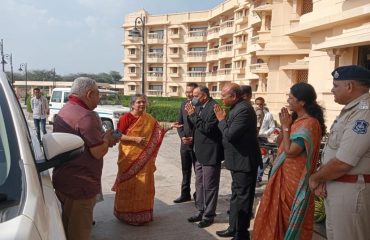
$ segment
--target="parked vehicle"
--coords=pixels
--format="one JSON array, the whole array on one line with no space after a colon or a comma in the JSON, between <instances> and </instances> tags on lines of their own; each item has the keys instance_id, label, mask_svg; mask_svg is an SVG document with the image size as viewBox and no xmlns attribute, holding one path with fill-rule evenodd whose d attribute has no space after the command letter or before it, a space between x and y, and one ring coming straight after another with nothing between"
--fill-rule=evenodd
<instances>
[{"instance_id":1,"label":"parked vehicle","mask_svg":"<svg viewBox=\"0 0 370 240\"><path fill-rule=\"evenodd\" d=\"M123 107L121 103L117 92L103 89L99 89L100 95L100 103L94 111L98 114L102 121L103 130L105 131L110 128L115 129L120 116L124 113L130 111L130 109L126 107ZM54 88L49 102L49 106L50 112L48 120L50 124L54 122L56 116L64 104L68 101L68 97L70 93L70 88Z\"/></svg>"},{"instance_id":2,"label":"parked vehicle","mask_svg":"<svg viewBox=\"0 0 370 240\"><path fill-rule=\"evenodd\" d=\"M4 74L0 72L0 239L29 239L27 240L66 239L62 223L60 207L52 186L50 175L48 169L52 168L81 154L84 148L84 141L78 136L65 133L49 133L44 136L42 140L42 147L38 141L34 131L29 129L21 107L11 85Z\"/></svg>"}]
</instances>

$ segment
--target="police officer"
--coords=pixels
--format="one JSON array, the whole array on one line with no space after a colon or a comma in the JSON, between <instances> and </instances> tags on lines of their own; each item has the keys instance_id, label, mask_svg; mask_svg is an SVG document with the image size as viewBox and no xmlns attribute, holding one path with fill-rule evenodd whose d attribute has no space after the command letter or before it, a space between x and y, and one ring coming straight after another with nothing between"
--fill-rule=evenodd
<instances>
[{"instance_id":1,"label":"police officer","mask_svg":"<svg viewBox=\"0 0 370 240\"><path fill-rule=\"evenodd\" d=\"M318 195L325 196L325 205L327 218L326 223L327 239L344 240L351 239L362 240L369 239L370 233L370 131L369 127L370 121L370 96L369 92L370 86L370 71L360 66L351 65L337 68L332 72L333 80L333 85L332 92L334 95L334 99L338 104L345 105L331 127L329 138L323 154L323 164L317 172L310 177L310 187Z\"/></svg>"}]
</instances>

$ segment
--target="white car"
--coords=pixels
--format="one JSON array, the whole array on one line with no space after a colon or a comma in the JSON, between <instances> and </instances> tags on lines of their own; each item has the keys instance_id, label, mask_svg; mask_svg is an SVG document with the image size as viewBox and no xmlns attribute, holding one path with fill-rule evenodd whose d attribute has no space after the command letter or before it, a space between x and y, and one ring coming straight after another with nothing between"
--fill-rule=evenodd
<instances>
[{"instance_id":1,"label":"white car","mask_svg":"<svg viewBox=\"0 0 370 240\"><path fill-rule=\"evenodd\" d=\"M43 147L41 147L36 137L29 129L22 110L14 92L4 73L0 73L0 239L25 239L29 240L66 239L62 223L60 207L52 186L49 169L75 157L82 153L84 144L81 138L75 135L63 133L48 133L43 138Z\"/></svg>"},{"instance_id":2,"label":"white car","mask_svg":"<svg viewBox=\"0 0 370 240\"><path fill-rule=\"evenodd\" d=\"M130 111L130 109L122 106L119 97L118 92L109 90L99 89L100 99L99 103L97 107L94 111L98 114L102 122L102 127L104 131L105 131L111 128L115 129L117 125L120 116L125 113ZM48 119L50 124L54 122L56 117L60 110L67 101L71 90L70 88L54 88L50 99L49 104L50 113Z\"/></svg>"}]
</instances>

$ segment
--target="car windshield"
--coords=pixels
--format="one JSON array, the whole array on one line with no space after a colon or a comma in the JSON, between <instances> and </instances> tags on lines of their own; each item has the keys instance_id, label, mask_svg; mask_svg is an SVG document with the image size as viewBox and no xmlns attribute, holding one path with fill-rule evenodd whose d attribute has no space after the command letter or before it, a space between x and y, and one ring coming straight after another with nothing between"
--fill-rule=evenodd
<instances>
[{"instance_id":1,"label":"car windshield","mask_svg":"<svg viewBox=\"0 0 370 240\"><path fill-rule=\"evenodd\" d=\"M100 92L100 105L122 105L119 97L117 93L115 92Z\"/></svg>"},{"instance_id":2,"label":"car windshield","mask_svg":"<svg viewBox=\"0 0 370 240\"><path fill-rule=\"evenodd\" d=\"M14 120L12 117L8 102L5 96L4 90L0 84L0 222L6 221L15 217L20 213L22 191L25 190L22 186L22 179L24 179L24 172L22 169L21 161L14 124ZM17 101L15 97L13 101Z\"/></svg>"}]
</instances>

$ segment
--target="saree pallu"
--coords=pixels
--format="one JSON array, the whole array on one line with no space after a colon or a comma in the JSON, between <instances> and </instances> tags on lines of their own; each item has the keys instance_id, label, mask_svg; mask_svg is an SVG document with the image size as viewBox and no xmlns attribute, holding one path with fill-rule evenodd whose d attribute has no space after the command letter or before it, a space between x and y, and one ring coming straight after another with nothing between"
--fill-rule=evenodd
<instances>
[{"instance_id":1,"label":"saree pallu","mask_svg":"<svg viewBox=\"0 0 370 240\"><path fill-rule=\"evenodd\" d=\"M314 118L308 117L297 119L293 124L291 130L290 139L293 141L300 138L304 140L304 144L305 150L299 156L293 157L287 157L284 151L283 143L280 145L277 159L275 160L270 179L263 194L260 206L254 223L253 240L311 240L313 232L314 195L310 191L308 182L311 175L317 167L321 138L321 128L319 122Z\"/></svg>"},{"instance_id":2,"label":"saree pallu","mask_svg":"<svg viewBox=\"0 0 370 240\"><path fill-rule=\"evenodd\" d=\"M130 142L122 141L119 145L118 168L118 172L116 180L112 190L116 192L114 210L114 215L119 219L131 225L140 225L153 221L153 210L155 190L154 184L155 160L164 136L164 131L157 122L151 115L145 113L133 124L128 129L126 136L137 136L144 137L147 141L147 145L138 144L134 142Z\"/></svg>"}]
</instances>

